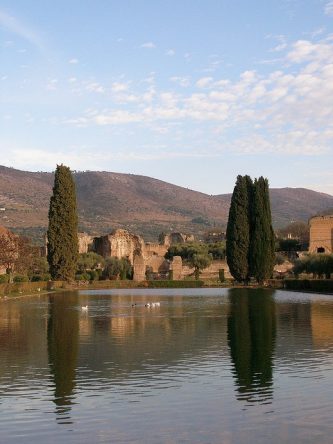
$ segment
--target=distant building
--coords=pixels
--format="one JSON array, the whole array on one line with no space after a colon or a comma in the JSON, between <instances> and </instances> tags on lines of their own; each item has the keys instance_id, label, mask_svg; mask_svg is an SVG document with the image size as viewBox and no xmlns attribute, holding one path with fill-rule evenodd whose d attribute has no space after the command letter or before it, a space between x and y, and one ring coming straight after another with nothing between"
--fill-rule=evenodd
<instances>
[{"instance_id":1,"label":"distant building","mask_svg":"<svg viewBox=\"0 0 333 444\"><path fill-rule=\"evenodd\" d=\"M333 254L333 215L328 215L326 216L315 216L309 220L310 232L310 236L309 253L322 253Z\"/></svg>"}]
</instances>

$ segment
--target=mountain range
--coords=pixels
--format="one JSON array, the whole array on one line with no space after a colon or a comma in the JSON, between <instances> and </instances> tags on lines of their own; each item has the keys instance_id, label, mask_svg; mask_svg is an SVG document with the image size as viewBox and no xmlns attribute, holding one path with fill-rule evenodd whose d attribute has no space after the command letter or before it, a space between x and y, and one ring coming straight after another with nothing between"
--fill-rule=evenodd
<instances>
[{"instance_id":1,"label":"mountain range","mask_svg":"<svg viewBox=\"0 0 333 444\"><path fill-rule=\"evenodd\" d=\"M147 241L156 241L160 232L178 231L199 235L213 227L225 228L228 216L231 194L209 195L171 184L160 180L138 175L109 172L100 172L87 171L73 173L76 184L80 230L93 235L105 234L116 228L124 228L134 233L142 235ZM55 174L46 172L29 172L0 166L0 224L17 232L25 234L40 240L47 227L48 208ZM333 196L302 188L270 189L273 224L275 228L279 228L293 221L307 221L309 217L332 208L333 210Z\"/></svg>"}]
</instances>

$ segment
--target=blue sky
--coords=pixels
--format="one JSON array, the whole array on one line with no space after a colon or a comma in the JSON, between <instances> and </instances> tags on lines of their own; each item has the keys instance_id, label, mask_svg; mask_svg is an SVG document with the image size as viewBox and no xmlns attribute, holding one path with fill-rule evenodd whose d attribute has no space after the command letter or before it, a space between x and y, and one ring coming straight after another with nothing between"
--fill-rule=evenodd
<instances>
[{"instance_id":1,"label":"blue sky","mask_svg":"<svg viewBox=\"0 0 333 444\"><path fill-rule=\"evenodd\" d=\"M0 164L30 171L53 171L57 163L63 163L76 170L102 170L146 175L210 194L232 192L237 173L268 177L272 187L305 187L333 194L333 0L131 0L56 0L0 0Z\"/></svg>"}]
</instances>

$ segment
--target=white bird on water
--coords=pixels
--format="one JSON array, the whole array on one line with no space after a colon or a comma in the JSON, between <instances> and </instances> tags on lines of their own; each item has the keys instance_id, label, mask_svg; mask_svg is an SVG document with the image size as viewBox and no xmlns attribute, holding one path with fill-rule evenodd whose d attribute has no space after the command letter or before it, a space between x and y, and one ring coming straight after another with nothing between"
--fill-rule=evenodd
<instances>
[{"instance_id":1,"label":"white bird on water","mask_svg":"<svg viewBox=\"0 0 333 444\"><path fill-rule=\"evenodd\" d=\"M88 311L88 305L84 305L86 306L82 306L81 309L83 311Z\"/></svg>"}]
</instances>

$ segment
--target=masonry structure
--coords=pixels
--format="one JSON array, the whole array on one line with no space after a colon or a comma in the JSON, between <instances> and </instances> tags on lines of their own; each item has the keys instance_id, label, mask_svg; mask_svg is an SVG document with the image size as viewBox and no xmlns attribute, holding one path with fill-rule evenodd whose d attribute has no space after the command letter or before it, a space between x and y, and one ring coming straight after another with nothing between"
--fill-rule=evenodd
<instances>
[{"instance_id":1,"label":"masonry structure","mask_svg":"<svg viewBox=\"0 0 333 444\"><path fill-rule=\"evenodd\" d=\"M151 278L161 277L167 278L171 269L173 270L173 279L181 279L182 271L181 258L176 258L174 264L164 258L170 245L177 243L183 243L193 241L195 237L179 233L171 233L162 236L160 243L145 243L142 237L133 234L123 229L117 229L106 235L98 237L91 236L86 233L78 233L79 247L79 253L95 252L105 258L108 257L127 258L134 268L134 280L139 281L144 279L147 274Z\"/></svg>"},{"instance_id":2,"label":"masonry structure","mask_svg":"<svg viewBox=\"0 0 333 444\"><path fill-rule=\"evenodd\" d=\"M318 216L312 217L309 221L310 230L310 234L309 253L322 253L333 254L333 215L328 215L326 216Z\"/></svg>"}]
</instances>

